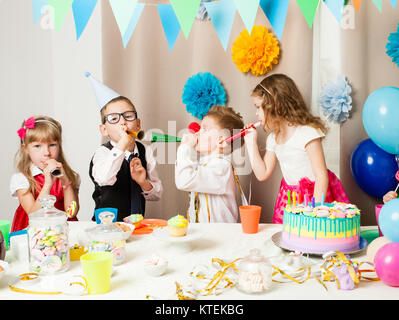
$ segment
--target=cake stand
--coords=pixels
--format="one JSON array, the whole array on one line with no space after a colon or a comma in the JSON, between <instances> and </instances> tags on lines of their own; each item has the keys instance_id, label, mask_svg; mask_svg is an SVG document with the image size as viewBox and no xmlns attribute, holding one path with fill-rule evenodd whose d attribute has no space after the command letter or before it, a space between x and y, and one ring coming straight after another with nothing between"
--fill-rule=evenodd
<instances>
[{"instance_id":1,"label":"cake stand","mask_svg":"<svg viewBox=\"0 0 399 320\"><path fill-rule=\"evenodd\" d=\"M174 237L170 235L167 228L163 228L155 229L151 235L153 238L163 242L167 247L167 251L173 251L173 253L185 253L189 252L193 249L192 244L193 241L201 238L203 234L201 230L196 228L192 225L189 225L186 236L180 237Z\"/></svg>"},{"instance_id":2,"label":"cake stand","mask_svg":"<svg viewBox=\"0 0 399 320\"><path fill-rule=\"evenodd\" d=\"M298 251L291 248L284 244L282 240L282 231L279 231L272 235L271 239L276 246L284 250L291 251ZM359 237L360 241L359 245L359 249L357 250L342 252L350 255L362 253L367 247L368 243L367 244L367 240L362 237ZM307 251L305 252L301 252L311 255L318 256L322 257L324 253Z\"/></svg>"}]
</instances>

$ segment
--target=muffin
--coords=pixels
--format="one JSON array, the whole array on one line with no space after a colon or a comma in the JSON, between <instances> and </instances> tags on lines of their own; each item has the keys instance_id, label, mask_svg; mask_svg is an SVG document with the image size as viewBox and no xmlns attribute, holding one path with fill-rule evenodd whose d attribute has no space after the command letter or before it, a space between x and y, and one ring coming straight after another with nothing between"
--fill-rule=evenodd
<instances>
[{"instance_id":1,"label":"muffin","mask_svg":"<svg viewBox=\"0 0 399 320\"><path fill-rule=\"evenodd\" d=\"M140 226L141 226L141 222L143 219L143 215L141 214L131 214L123 219L123 222L134 225L136 229Z\"/></svg>"},{"instance_id":2,"label":"muffin","mask_svg":"<svg viewBox=\"0 0 399 320\"><path fill-rule=\"evenodd\" d=\"M168 229L171 236L178 237L186 236L188 224L188 220L184 217L178 214L178 215L173 217L168 220Z\"/></svg>"}]
</instances>

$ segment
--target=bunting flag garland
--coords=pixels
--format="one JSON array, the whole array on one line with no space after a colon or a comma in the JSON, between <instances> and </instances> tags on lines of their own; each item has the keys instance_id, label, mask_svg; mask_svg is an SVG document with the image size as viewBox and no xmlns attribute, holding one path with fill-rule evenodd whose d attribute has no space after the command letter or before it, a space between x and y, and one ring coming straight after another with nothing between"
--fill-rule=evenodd
<instances>
[{"instance_id":1,"label":"bunting flag garland","mask_svg":"<svg viewBox=\"0 0 399 320\"><path fill-rule=\"evenodd\" d=\"M319 0L296 0L296 1L302 12L308 24L309 28L312 28L315 15L317 9L319 4Z\"/></svg>"},{"instance_id":2,"label":"bunting flag garland","mask_svg":"<svg viewBox=\"0 0 399 320\"><path fill-rule=\"evenodd\" d=\"M72 7L75 23L76 32L77 40L79 39L87 24L98 1L99 0L75 0L72 5Z\"/></svg>"},{"instance_id":3,"label":"bunting flag garland","mask_svg":"<svg viewBox=\"0 0 399 320\"><path fill-rule=\"evenodd\" d=\"M176 41L180 31L181 30L179 22L177 18L171 5L169 4L158 4L157 7L165 35L168 43L169 49L171 51Z\"/></svg>"},{"instance_id":4,"label":"bunting flag garland","mask_svg":"<svg viewBox=\"0 0 399 320\"><path fill-rule=\"evenodd\" d=\"M108 0L120 31L123 44L126 47L135 29L145 5L156 5L159 14L170 52L173 48L181 29L187 39L201 4L206 8L207 14L211 20L224 50L226 50L235 16L237 10L246 28L250 34L254 25L259 5L270 23L277 38L281 40L285 25L290 0L210 0L206 1L198 0L169 0L170 4L157 4L135 0ZM33 14L33 21L35 25L45 13L44 7L51 9L51 15L52 25L59 31L68 13L72 9L75 22L76 39L79 40L91 17L99 0L32 0ZM312 28L315 16L320 0L295 0L310 28ZM343 14L343 7L348 4L348 0L322 0L337 20L340 24ZM361 0L352 0L351 4L355 7L357 13L360 9ZM372 0L377 9L382 13L382 0ZM397 0L390 0L391 6L396 8Z\"/></svg>"},{"instance_id":5,"label":"bunting flag garland","mask_svg":"<svg viewBox=\"0 0 399 320\"><path fill-rule=\"evenodd\" d=\"M324 2L330 10L340 25L341 23L343 10L344 4L344 0L323 0Z\"/></svg>"},{"instance_id":6,"label":"bunting flag garland","mask_svg":"<svg viewBox=\"0 0 399 320\"><path fill-rule=\"evenodd\" d=\"M46 0L32 0L33 10L33 20L35 25L39 20L42 14L42 8L47 5L47 4Z\"/></svg>"},{"instance_id":7,"label":"bunting flag garland","mask_svg":"<svg viewBox=\"0 0 399 320\"><path fill-rule=\"evenodd\" d=\"M356 10L356 12L358 12L360 8L361 0L352 0Z\"/></svg>"},{"instance_id":8,"label":"bunting flag garland","mask_svg":"<svg viewBox=\"0 0 399 320\"><path fill-rule=\"evenodd\" d=\"M255 20L260 0L234 0L235 5L243 21L245 26L249 33L251 33Z\"/></svg>"},{"instance_id":9,"label":"bunting flag garland","mask_svg":"<svg viewBox=\"0 0 399 320\"><path fill-rule=\"evenodd\" d=\"M201 0L170 0L170 4L171 4L173 8L185 37L187 39L189 34L197 12L200 4Z\"/></svg>"},{"instance_id":10,"label":"bunting flag garland","mask_svg":"<svg viewBox=\"0 0 399 320\"><path fill-rule=\"evenodd\" d=\"M277 36L280 41L283 33L289 2L289 0L281 0L277 1L271 0L260 0L260 5L263 11L271 24L273 29Z\"/></svg>"},{"instance_id":11,"label":"bunting flag garland","mask_svg":"<svg viewBox=\"0 0 399 320\"><path fill-rule=\"evenodd\" d=\"M124 47L126 48L127 44L128 43L137 23L142 11L144 4L137 4L138 0L109 0L111 7L118 25L121 34Z\"/></svg>"},{"instance_id":12,"label":"bunting flag garland","mask_svg":"<svg viewBox=\"0 0 399 320\"><path fill-rule=\"evenodd\" d=\"M68 12L71 8L74 0L46 0L47 4L53 7L54 9L54 18L55 28L57 32L59 31L65 19Z\"/></svg>"},{"instance_id":13,"label":"bunting flag garland","mask_svg":"<svg viewBox=\"0 0 399 320\"><path fill-rule=\"evenodd\" d=\"M382 10L382 0L372 0L374 4L375 4L379 11L380 13Z\"/></svg>"},{"instance_id":14,"label":"bunting flag garland","mask_svg":"<svg viewBox=\"0 0 399 320\"><path fill-rule=\"evenodd\" d=\"M236 9L233 0L223 0L214 2L204 3L205 7L217 33L220 40L225 51L226 51L232 27L234 20Z\"/></svg>"}]
</instances>

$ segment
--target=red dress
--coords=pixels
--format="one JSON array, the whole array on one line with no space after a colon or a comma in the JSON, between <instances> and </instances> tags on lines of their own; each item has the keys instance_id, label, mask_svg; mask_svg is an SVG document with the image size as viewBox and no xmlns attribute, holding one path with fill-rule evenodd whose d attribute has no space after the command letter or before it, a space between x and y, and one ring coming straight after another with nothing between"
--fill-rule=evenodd
<instances>
[{"instance_id":1,"label":"red dress","mask_svg":"<svg viewBox=\"0 0 399 320\"><path fill-rule=\"evenodd\" d=\"M18 231L24 229L28 226L29 222L28 214L27 214L20 204L14 215L11 231L12 232ZM60 179L57 178L54 183L51 189L50 194L56 196L56 201L54 207L62 211L65 211L64 204L64 194L62 186ZM43 174L39 174L34 177L38 185L40 190L44 184L45 179ZM68 221L79 221L75 216L74 218L68 219ZM34 199L36 200L40 192L36 192Z\"/></svg>"}]
</instances>

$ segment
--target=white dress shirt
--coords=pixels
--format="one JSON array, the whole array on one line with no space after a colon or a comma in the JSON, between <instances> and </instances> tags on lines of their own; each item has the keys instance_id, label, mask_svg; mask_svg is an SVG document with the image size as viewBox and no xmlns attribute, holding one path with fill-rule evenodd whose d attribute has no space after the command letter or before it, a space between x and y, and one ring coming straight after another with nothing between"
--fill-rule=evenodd
<instances>
[{"instance_id":1,"label":"white dress shirt","mask_svg":"<svg viewBox=\"0 0 399 320\"><path fill-rule=\"evenodd\" d=\"M120 169L124 159L128 160L128 159L131 154L132 153L126 150L125 152L115 147L115 143L111 141L112 148L111 150L104 146L100 146L96 151L93 157L92 175L94 179L100 186L113 185L117 180L116 176ZM147 165L147 178L154 188L148 191L143 191L143 195L146 200L155 201L160 199L163 191L161 179L160 180L156 170L156 161L153 155L152 148L149 146L145 146L146 154L145 154ZM138 149L136 144L133 153L139 153Z\"/></svg>"},{"instance_id":2,"label":"white dress shirt","mask_svg":"<svg viewBox=\"0 0 399 320\"><path fill-rule=\"evenodd\" d=\"M234 174L231 163L228 156L221 154L213 154L201 157L199 161L197 159L197 152L191 147L185 144L181 144L177 151L177 158L175 166L175 182L178 189L191 192L190 196L189 217L190 222L195 222L195 209L194 205L195 193L198 193L199 205L199 209L198 218L199 222L237 222L238 218L238 208L236 200L236 190ZM207 199L209 210L209 218L208 216Z\"/></svg>"}]
</instances>

